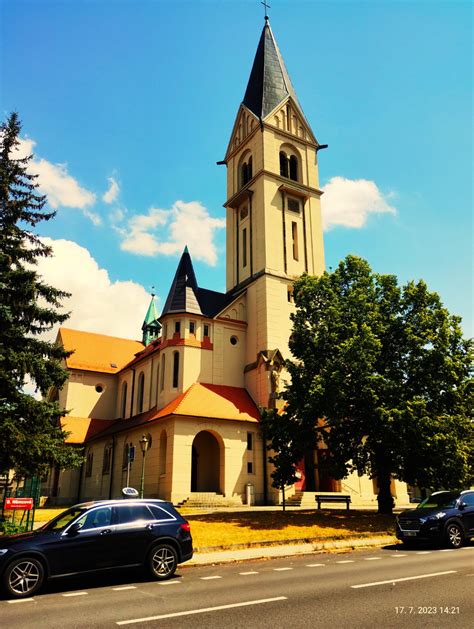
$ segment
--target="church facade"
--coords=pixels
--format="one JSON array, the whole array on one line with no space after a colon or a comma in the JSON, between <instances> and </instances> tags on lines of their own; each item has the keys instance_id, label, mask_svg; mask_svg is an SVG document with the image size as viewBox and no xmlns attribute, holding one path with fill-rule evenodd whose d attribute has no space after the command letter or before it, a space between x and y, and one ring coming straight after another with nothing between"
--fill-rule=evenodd
<instances>
[{"instance_id":1,"label":"church facade","mask_svg":"<svg viewBox=\"0 0 474 629\"><path fill-rule=\"evenodd\" d=\"M84 449L85 462L81 470L52 471L43 489L55 502L64 504L90 499L119 497L124 486L140 487L144 465L144 496L164 498L176 504L193 500L223 504L242 504L247 498L249 484L256 504L277 503L281 496L271 485L271 468L259 428L259 407L279 407L279 391L285 382L284 359L289 358L288 341L291 331L290 315L293 310L292 286L295 278L305 272L317 275L325 271L317 152L322 149L303 113L270 26L266 18L243 101L239 107L224 162L227 168L226 232L226 293L221 293L199 287L189 250L184 250L162 312L158 313L153 295L142 328L142 342L61 328L57 341L73 353L64 363L71 376L62 389L49 394L70 412L61 422L70 442ZM376 501L376 489L371 479L355 475L337 482L325 472L326 449L308 452L299 467L299 481L287 494L314 502L314 491L341 491L350 494L354 503L370 503ZM393 493L400 502L408 502L405 484L393 483Z\"/></svg>"}]
</instances>

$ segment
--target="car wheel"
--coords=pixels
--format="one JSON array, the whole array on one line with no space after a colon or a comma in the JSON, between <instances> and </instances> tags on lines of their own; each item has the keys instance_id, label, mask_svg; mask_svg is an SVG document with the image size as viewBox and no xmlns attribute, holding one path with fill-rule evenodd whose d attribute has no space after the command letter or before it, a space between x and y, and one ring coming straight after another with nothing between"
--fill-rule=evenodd
<instances>
[{"instance_id":1,"label":"car wheel","mask_svg":"<svg viewBox=\"0 0 474 629\"><path fill-rule=\"evenodd\" d=\"M164 580L170 578L175 573L178 562L177 552L172 546L165 544L161 544L154 547L150 552L148 564L150 570L153 577L158 580Z\"/></svg>"},{"instance_id":2,"label":"car wheel","mask_svg":"<svg viewBox=\"0 0 474 629\"><path fill-rule=\"evenodd\" d=\"M38 559L29 557L23 557L14 561L6 568L3 579L5 588L10 595L17 598L22 598L31 596L41 588L44 580L44 568L42 564Z\"/></svg>"},{"instance_id":3,"label":"car wheel","mask_svg":"<svg viewBox=\"0 0 474 629\"><path fill-rule=\"evenodd\" d=\"M462 527L457 522L452 522L447 525L446 530L446 539L447 545L451 548L459 548L462 546L464 539L464 533Z\"/></svg>"}]
</instances>

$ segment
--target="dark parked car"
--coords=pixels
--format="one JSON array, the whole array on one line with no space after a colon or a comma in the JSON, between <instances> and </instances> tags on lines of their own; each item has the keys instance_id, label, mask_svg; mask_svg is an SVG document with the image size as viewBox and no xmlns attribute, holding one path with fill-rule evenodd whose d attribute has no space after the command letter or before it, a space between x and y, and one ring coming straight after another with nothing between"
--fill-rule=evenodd
<instances>
[{"instance_id":1,"label":"dark parked car","mask_svg":"<svg viewBox=\"0 0 474 629\"><path fill-rule=\"evenodd\" d=\"M414 509L404 511L397 518L397 524L396 535L404 544L408 545L418 542L431 542L444 543L452 548L459 548L465 540L474 537L474 490L458 492L441 491L434 493L423 501Z\"/></svg>"},{"instance_id":2,"label":"dark parked car","mask_svg":"<svg viewBox=\"0 0 474 629\"><path fill-rule=\"evenodd\" d=\"M4 587L10 596L27 597L38 591L46 579L67 576L87 572L137 566L144 566L155 580L169 579L174 573L178 564L191 559L193 552L192 541L189 524L168 502L157 500L121 500L83 503L70 508L39 529L29 533L0 537L0 575Z\"/></svg>"}]
</instances>

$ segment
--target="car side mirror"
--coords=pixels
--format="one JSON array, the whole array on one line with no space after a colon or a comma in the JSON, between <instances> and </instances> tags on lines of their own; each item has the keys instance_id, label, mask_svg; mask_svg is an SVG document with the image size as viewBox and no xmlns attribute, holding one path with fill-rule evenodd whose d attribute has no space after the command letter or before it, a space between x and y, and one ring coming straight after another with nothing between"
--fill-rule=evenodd
<instances>
[{"instance_id":1,"label":"car side mirror","mask_svg":"<svg viewBox=\"0 0 474 629\"><path fill-rule=\"evenodd\" d=\"M461 500L458 504L458 508L459 510L463 510L468 506L467 503L466 503L462 501Z\"/></svg>"},{"instance_id":2,"label":"car side mirror","mask_svg":"<svg viewBox=\"0 0 474 629\"><path fill-rule=\"evenodd\" d=\"M73 536L77 535L82 527L82 523L77 522L73 524L72 524L70 528L67 531L67 535L69 536Z\"/></svg>"}]
</instances>

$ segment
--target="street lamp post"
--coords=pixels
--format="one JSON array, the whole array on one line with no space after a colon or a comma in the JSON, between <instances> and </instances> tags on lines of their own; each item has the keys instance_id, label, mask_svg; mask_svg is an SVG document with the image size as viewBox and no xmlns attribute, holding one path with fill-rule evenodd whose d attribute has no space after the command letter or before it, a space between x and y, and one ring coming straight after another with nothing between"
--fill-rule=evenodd
<instances>
[{"instance_id":1,"label":"street lamp post","mask_svg":"<svg viewBox=\"0 0 474 629\"><path fill-rule=\"evenodd\" d=\"M148 447L149 441L145 434L139 441L142 453L142 463L141 478L139 496L141 498L143 498L144 492L144 484L145 464L145 460L146 452Z\"/></svg>"}]
</instances>

